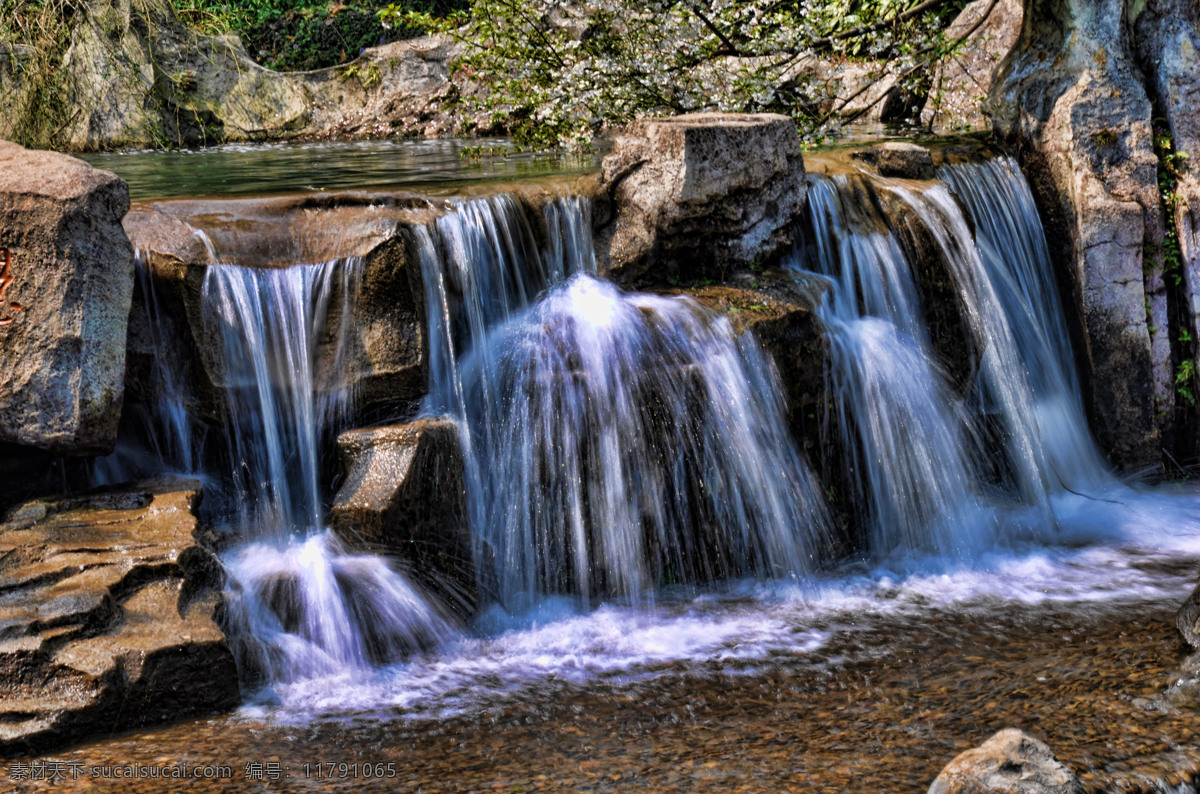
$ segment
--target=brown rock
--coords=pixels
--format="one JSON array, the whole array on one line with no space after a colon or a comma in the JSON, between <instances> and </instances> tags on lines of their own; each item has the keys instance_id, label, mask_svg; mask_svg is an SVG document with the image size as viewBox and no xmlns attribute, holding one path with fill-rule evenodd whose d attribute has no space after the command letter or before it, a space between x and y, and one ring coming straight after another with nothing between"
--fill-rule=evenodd
<instances>
[{"instance_id":1,"label":"brown rock","mask_svg":"<svg viewBox=\"0 0 1200 794\"><path fill-rule=\"evenodd\" d=\"M31 150L0 140L0 247L9 253L0 256L0 440L61 453L100 453L112 450L122 405L126 332L133 287L133 251L120 223L129 206L127 185L116 176L63 154Z\"/></svg>"},{"instance_id":2,"label":"brown rock","mask_svg":"<svg viewBox=\"0 0 1200 794\"><path fill-rule=\"evenodd\" d=\"M596 244L601 269L628 285L644 280L662 282L678 274L689 278L749 264L757 258L768 259L791 241L792 226L802 210L806 190L802 157L794 124L787 116L702 113L635 121L617 141L614 152L603 161L603 184L612 197L615 218L597 231Z\"/></svg>"},{"instance_id":3,"label":"brown rock","mask_svg":"<svg viewBox=\"0 0 1200 794\"><path fill-rule=\"evenodd\" d=\"M856 151L850 156L873 166L881 176L923 180L932 180L936 177L932 154L928 149L912 143L892 141Z\"/></svg>"},{"instance_id":4,"label":"brown rock","mask_svg":"<svg viewBox=\"0 0 1200 794\"><path fill-rule=\"evenodd\" d=\"M314 376L319 390L330 391L351 386L362 404L415 400L425 390L422 351L424 330L420 269L411 258L407 227L431 218L427 200L407 196L335 193L258 199L176 200L138 204L125 220L127 230L153 273L160 312L176 330L165 335L178 349L178 357L194 375L189 391L198 398L197 414L217 420L227 383L220 339L213 337L201 303L205 273L212 257L203 240L208 239L219 261L251 267L277 267L342 259L361 259L358 278L349 282L358 292L351 302L354 315L350 322L342 325L340 291L331 299L325 328L346 328L342 362L334 362L335 343L319 346ZM148 340L137 336L130 343L140 354L152 350Z\"/></svg>"},{"instance_id":5,"label":"brown rock","mask_svg":"<svg viewBox=\"0 0 1200 794\"><path fill-rule=\"evenodd\" d=\"M1186 642L1196 648L1200 648L1200 586L1198 586L1186 600L1177 614L1176 621L1177 627L1183 636Z\"/></svg>"},{"instance_id":6,"label":"brown rock","mask_svg":"<svg viewBox=\"0 0 1200 794\"><path fill-rule=\"evenodd\" d=\"M453 602L473 604L476 589L466 508L464 461L457 424L448 418L420 419L405 425L349 431L338 436L338 447L346 476L330 510L330 521L334 532L345 542L354 547L385 550L410 562L412 574Z\"/></svg>"},{"instance_id":7,"label":"brown rock","mask_svg":"<svg viewBox=\"0 0 1200 794\"><path fill-rule=\"evenodd\" d=\"M0 754L33 753L78 740L94 732L119 730L234 707L240 698L233 656L216 621L220 606L221 568L194 516L199 497L198 482L156 482L130 490L65 499L33 501L14 509L0 528L0 726Z\"/></svg>"},{"instance_id":8,"label":"brown rock","mask_svg":"<svg viewBox=\"0 0 1200 794\"><path fill-rule=\"evenodd\" d=\"M1077 776L1067 767L1057 760L1048 746L1042 742L1016 729L1009 728L999 731L979 747L963 752L948 764L929 788L929 794L985 794L991 792L998 794L1083 794L1084 788Z\"/></svg>"}]
</instances>

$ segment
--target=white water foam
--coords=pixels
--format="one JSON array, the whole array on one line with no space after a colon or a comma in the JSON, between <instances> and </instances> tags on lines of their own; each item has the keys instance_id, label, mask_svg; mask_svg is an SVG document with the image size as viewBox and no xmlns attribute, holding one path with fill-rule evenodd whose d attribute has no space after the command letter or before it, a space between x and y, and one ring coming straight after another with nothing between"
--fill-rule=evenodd
<instances>
[{"instance_id":1,"label":"white water foam","mask_svg":"<svg viewBox=\"0 0 1200 794\"><path fill-rule=\"evenodd\" d=\"M948 612L983 614L1047 604L1070 604L1075 611L1103 612L1147 603L1178 603L1190 592L1200 566L1200 494L1174 486L1142 491L1117 485L1100 500L1068 494L1057 498L1054 508L1061 521L1056 546L1036 537L981 552L971 560L942 556L895 555L874 565L856 564L814 575L805 582L734 582L721 593L667 592L653 605L606 605L582 614L572 599L546 599L530 612L513 616L494 608L476 620L477 634L383 669L360 668L275 686L271 704L256 703L243 708L244 716L287 724L346 718L425 720L483 713L577 687L623 687L667 675L752 675L780 665L825 665L838 662L827 651L831 638L892 622L898 626Z\"/></svg>"}]
</instances>

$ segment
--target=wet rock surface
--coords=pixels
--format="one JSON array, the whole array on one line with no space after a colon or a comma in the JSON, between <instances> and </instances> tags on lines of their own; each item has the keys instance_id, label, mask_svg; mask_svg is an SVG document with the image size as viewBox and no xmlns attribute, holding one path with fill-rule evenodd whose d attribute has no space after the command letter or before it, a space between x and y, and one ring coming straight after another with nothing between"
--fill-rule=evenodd
<instances>
[{"instance_id":1,"label":"wet rock surface","mask_svg":"<svg viewBox=\"0 0 1200 794\"><path fill-rule=\"evenodd\" d=\"M201 307L205 270L212 264L227 263L256 268L276 268L333 261L356 262L357 274L346 283L356 292L345 303L340 285L331 297L315 365L315 382L320 393L349 388L359 408L372 419L401 412L424 393L426 386L424 281L412 231L442 216L460 196L420 196L405 192L340 191L259 198L163 200L136 204L125 219L125 228L151 272L160 314L169 330L161 336L175 351L174 356L190 374L187 391L194 401L192 412L211 421L220 421L222 394L230 385L221 360L222 343ZM540 219L545 204L566 192L597 198L594 213L603 218L608 208L593 176L565 182L532 180L512 187L514 198L529 219ZM144 358L153 349L144 322L130 327L144 332L130 340L130 347ZM493 192L499 192L491 185L462 192ZM341 317L341 306L349 306L352 318ZM134 307L135 317L144 315L144 307ZM546 230L534 228L535 238Z\"/></svg>"},{"instance_id":2,"label":"wet rock surface","mask_svg":"<svg viewBox=\"0 0 1200 794\"><path fill-rule=\"evenodd\" d=\"M331 528L350 548L364 548L401 557L414 575L450 603L469 605L476 601L474 572L467 521L464 463L457 424L449 418L419 419L409 424L349 431L338 436L338 448L346 476L330 510Z\"/></svg>"},{"instance_id":3,"label":"wet rock surface","mask_svg":"<svg viewBox=\"0 0 1200 794\"><path fill-rule=\"evenodd\" d=\"M101 494L29 502L10 511L0 530L0 733L0 754L10 755L64 745L98 732L118 730L234 707L240 698L233 658L217 623L222 573L207 536L195 519L200 484L193 481L163 481Z\"/></svg>"},{"instance_id":4,"label":"wet rock surface","mask_svg":"<svg viewBox=\"0 0 1200 794\"><path fill-rule=\"evenodd\" d=\"M854 152L851 157L871 165L882 177L895 177L920 180L932 180L936 176L932 154L928 149L916 144L892 141L876 145Z\"/></svg>"},{"instance_id":5,"label":"wet rock surface","mask_svg":"<svg viewBox=\"0 0 1200 794\"><path fill-rule=\"evenodd\" d=\"M129 207L128 185L117 177L64 154L27 149L0 140L0 441L68 454L102 453L113 449L122 405L127 324L133 289L133 251L120 223Z\"/></svg>"},{"instance_id":6,"label":"wet rock surface","mask_svg":"<svg viewBox=\"0 0 1200 794\"><path fill-rule=\"evenodd\" d=\"M597 230L596 243L600 269L627 286L645 281L663 283L674 277L693 278L770 258L791 241L792 226L803 209L806 184L802 158L794 123L786 117L774 115L703 113L634 121L616 143L613 153L604 160L602 184L612 198L613 220Z\"/></svg>"},{"instance_id":7,"label":"wet rock surface","mask_svg":"<svg viewBox=\"0 0 1200 794\"><path fill-rule=\"evenodd\" d=\"M929 794L981 794L986 791L1001 794L1084 794L1084 788L1075 774L1056 759L1051 749L1044 743L1020 730L1009 728L1000 731L978 747L960 754L942 771L929 789Z\"/></svg>"}]
</instances>

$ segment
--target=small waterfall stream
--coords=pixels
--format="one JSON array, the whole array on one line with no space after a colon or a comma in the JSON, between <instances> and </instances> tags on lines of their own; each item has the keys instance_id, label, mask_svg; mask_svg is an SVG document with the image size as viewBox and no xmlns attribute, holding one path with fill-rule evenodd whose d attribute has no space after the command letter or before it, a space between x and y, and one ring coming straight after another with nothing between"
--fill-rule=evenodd
<instances>
[{"instance_id":1,"label":"small waterfall stream","mask_svg":"<svg viewBox=\"0 0 1200 794\"><path fill-rule=\"evenodd\" d=\"M976 368L964 394L957 393L924 324L916 266L878 200L863 200L861 177L810 177L808 244L794 266L812 269L834 279L834 289L819 311L831 337L831 378L838 422L846 436L857 439L854 455L858 490L868 507L872 550L877 554L909 549L965 556L1027 532L1051 538L1057 522L1051 498L1058 493L1111 489L1114 485L1088 431L1044 238L1028 189L1011 159L1000 158L986 162L942 167L943 182L919 190L902 181L877 180L872 187L907 207L904 223L918 223L935 246L932 252L950 275L968 338L958 340ZM1022 511L1001 516L992 509L1015 499ZM975 232L951 190L958 194L975 227ZM1003 462L997 473L994 464L999 451Z\"/></svg>"},{"instance_id":2,"label":"small waterfall stream","mask_svg":"<svg viewBox=\"0 0 1200 794\"><path fill-rule=\"evenodd\" d=\"M651 595L662 584L711 582L741 576L796 578L809 571L828 522L816 486L787 432L780 389L770 365L752 337L737 338L728 322L689 300L623 293L594 277L589 215L578 198L548 203L543 219L552 245L540 251L508 201L466 202L418 236L425 273L433 366L427 412L449 412L460 420L469 473L468 499L482 586L510 610L528 610L549 594L566 593L581 598Z\"/></svg>"},{"instance_id":3,"label":"small waterfall stream","mask_svg":"<svg viewBox=\"0 0 1200 794\"><path fill-rule=\"evenodd\" d=\"M279 683L362 671L455 636L452 627L406 579L377 556L348 553L324 526L322 450L345 422L353 399L352 390L335 377L345 369L345 351L362 265L360 260L338 260L322 264L265 270L218 263L206 268L202 300L215 337L221 341L227 400L230 522L248 542L225 556L230 578L230 623L235 626L240 669L248 682ZM332 346L326 365L334 377L316 372L319 346ZM339 300L339 327L329 327L332 301Z\"/></svg>"}]
</instances>

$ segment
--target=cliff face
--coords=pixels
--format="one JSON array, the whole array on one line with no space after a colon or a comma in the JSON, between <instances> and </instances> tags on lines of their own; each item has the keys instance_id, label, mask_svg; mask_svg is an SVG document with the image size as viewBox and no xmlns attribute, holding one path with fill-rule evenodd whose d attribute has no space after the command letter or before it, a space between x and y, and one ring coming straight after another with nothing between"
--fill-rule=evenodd
<instances>
[{"instance_id":1,"label":"cliff face","mask_svg":"<svg viewBox=\"0 0 1200 794\"><path fill-rule=\"evenodd\" d=\"M1200 109L1190 97L1197 81L1195 3L1059 0L1026 0L1022 36L995 76L987 105L997 134L1017 151L1036 194L1073 319L1076 351L1080 351L1094 432L1115 463L1134 468L1157 463L1164 443L1185 455L1194 452L1194 379L1195 289L1199 279L1191 207L1200 206L1194 180L1182 166L1168 132L1184 145L1200 119Z\"/></svg>"}]
</instances>

